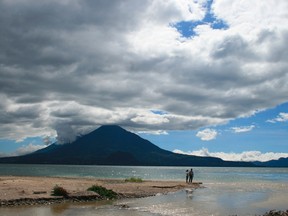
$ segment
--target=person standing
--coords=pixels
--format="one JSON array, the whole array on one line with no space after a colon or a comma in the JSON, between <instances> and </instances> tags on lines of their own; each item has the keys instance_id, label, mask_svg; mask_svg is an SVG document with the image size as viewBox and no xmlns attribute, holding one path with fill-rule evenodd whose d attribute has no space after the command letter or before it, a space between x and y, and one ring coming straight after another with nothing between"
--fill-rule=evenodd
<instances>
[{"instance_id":1,"label":"person standing","mask_svg":"<svg viewBox=\"0 0 288 216\"><path fill-rule=\"evenodd\" d=\"M192 183L194 177L194 173L192 167L191 170L189 172L189 183Z\"/></svg>"},{"instance_id":2,"label":"person standing","mask_svg":"<svg viewBox=\"0 0 288 216\"><path fill-rule=\"evenodd\" d=\"M186 173L186 183L188 183L189 177L189 170L187 168Z\"/></svg>"}]
</instances>

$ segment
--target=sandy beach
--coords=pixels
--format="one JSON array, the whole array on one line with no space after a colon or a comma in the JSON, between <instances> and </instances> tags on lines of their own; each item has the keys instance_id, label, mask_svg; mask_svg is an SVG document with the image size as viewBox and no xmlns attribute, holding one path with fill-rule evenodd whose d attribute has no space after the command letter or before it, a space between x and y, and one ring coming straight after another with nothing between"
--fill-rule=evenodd
<instances>
[{"instance_id":1,"label":"sandy beach","mask_svg":"<svg viewBox=\"0 0 288 216\"><path fill-rule=\"evenodd\" d=\"M102 200L104 198L92 192L88 192L87 189L94 185L101 186L114 191L118 194L118 199L125 198L136 198L152 196L159 194L165 194L182 190L190 191L188 192L192 194L195 189L203 187L201 182L195 182L192 184L187 184L181 181L154 181L146 180L140 183L132 182L127 182L123 179L108 179L86 178L49 177L26 177L4 176L0 176L0 207L31 206L32 205L44 206L56 203L62 203L81 202ZM57 185L63 188L69 192L69 197L56 197L51 195L51 190ZM288 215L288 211L270 211L263 215L268 216L284 216ZM126 204L122 206L126 209Z\"/></svg>"},{"instance_id":2,"label":"sandy beach","mask_svg":"<svg viewBox=\"0 0 288 216\"><path fill-rule=\"evenodd\" d=\"M119 197L134 198L152 196L159 194L166 194L170 192L173 192L184 189L194 189L200 187L201 183L186 184L185 182L175 181L144 181L140 183L132 182L125 182L125 180L85 178L75 178L53 177L26 177L4 176L0 176L0 200L1 206L5 206L8 202L10 206L17 204L21 205L23 203L33 204L33 202L37 204L37 200L45 199L50 200L56 199L51 194L52 189L57 185L66 189L71 197L84 197L94 196L95 199L99 199L93 194L87 192L87 189L93 185L102 186L108 189L110 189L119 194ZM22 202L20 201L26 200L26 202Z\"/></svg>"}]
</instances>

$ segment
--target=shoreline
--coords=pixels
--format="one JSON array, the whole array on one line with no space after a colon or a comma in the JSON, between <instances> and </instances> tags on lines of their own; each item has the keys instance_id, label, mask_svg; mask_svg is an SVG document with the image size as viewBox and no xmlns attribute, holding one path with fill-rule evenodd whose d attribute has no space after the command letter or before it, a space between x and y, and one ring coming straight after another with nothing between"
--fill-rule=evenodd
<instances>
[{"instance_id":1,"label":"shoreline","mask_svg":"<svg viewBox=\"0 0 288 216\"><path fill-rule=\"evenodd\" d=\"M192 190L202 187L200 182L193 182L193 184L188 184L185 182L178 181L144 180L140 183L134 182L127 182L123 179L108 179L86 178L55 177L53 177L5 176L0 176L0 207L28 206L37 205L48 205L56 203L74 202L84 202L105 200L107 199L92 191L87 191L88 188L95 185L104 187L117 193L117 199L128 198L139 198L153 196L160 194L165 194L185 189ZM52 196L51 192L56 185L65 189L69 193L68 197L56 196Z\"/></svg>"},{"instance_id":2,"label":"shoreline","mask_svg":"<svg viewBox=\"0 0 288 216\"><path fill-rule=\"evenodd\" d=\"M141 198L153 196L160 194L164 195L173 192L184 190L189 193L193 193L195 189L203 187L201 182L193 182L193 184L187 184L184 180L182 181L145 180L142 182L127 182L123 179L106 179L92 178L70 177L51 177L7 176L0 176L0 208L12 208L22 206L22 207L45 206L56 204L75 203L83 203L107 201L109 199L102 197L98 194L87 190L91 186L95 185L104 187L117 193L117 197L110 200L119 200L127 198ZM55 196L51 196L51 191L56 185L62 187L69 192L69 197ZM265 213L263 216L288 216L288 210L281 211L273 210ZM120 205L121 208L129 208L129 206L124 205Z\"/></svg>"}]
</instances>

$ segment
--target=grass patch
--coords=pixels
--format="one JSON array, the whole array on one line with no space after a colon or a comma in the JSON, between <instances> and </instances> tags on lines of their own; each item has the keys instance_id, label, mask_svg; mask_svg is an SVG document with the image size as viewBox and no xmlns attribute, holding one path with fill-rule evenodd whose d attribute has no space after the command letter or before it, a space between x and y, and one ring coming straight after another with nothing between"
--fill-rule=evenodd
<instances>
[{"instance_id":1,"label":"grass patch","mask_svg":"<svg viewBox=\"0 0 288 216\"><path fill-rule=\"evenodd\" d=\"M130 177L132 178L129 178L125 179L125 182L133 182L140 183L144 181L140 178Z\"/></svg>"},{"instance_id":2,"label":"grass patch","mask_svg":"<svg viewBox=\"0 0 288 216\"><path fill-rule=\"evenodd\" d=\"M87 189L89 191L93 191L97 193L101 196L108 199L113 199L117 198L117 193L112 190L106 189L107 188L100 186L94 185Z\"/></svg>"},{"instance_id":3,"label":"grass patch","mask_svg":"<svg viewBox=\"0 0 288 216\"><path fill-rule=\"evenodd\" d=\"M62 187L61 187L57 185L53 188L53 189L51 193L52 196L59 196L68 197L68 193L67 190Z\"/></svg>"}]
</instances>

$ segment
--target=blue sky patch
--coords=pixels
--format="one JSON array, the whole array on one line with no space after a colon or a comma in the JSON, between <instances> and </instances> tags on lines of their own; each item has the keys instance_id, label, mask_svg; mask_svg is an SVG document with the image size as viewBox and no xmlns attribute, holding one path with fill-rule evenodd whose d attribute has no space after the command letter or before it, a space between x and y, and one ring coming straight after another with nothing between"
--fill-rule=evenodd
<instances>
[{"instance_id":1,"label":"blue sky patch","mask_svg":"<svg viewBox=\"0 0 288 216\"><path fill-rule=\"evenodd\" d=\"M213 0L211 0L207 2L206 10L206 14L204 18L202 20L194 21L181 21L171 25L179 31L183 37L189 38L197 35L197 34L194 30L197 26L202 25L210 25L211 28L216 29L228 29L229 26L228 25L224 20L218 19L212 11L211 8L211 6L213 2Z\"/></svg>"},{"instance_id":2,"label":"blue sky patch","mask_svg":"<svg viewBox=\"0 0 288 216\"><path fill-rule=\"evenodd\" d=\"M0 154L1 156L1 153L12 153L16 151L14 150L21 148L19 147L30 145L28 144L39 145L44 145L43 141L43 137L27 137L25 140L18 142L14 140L0 139L0 150L1 148Z\"/></svg>"},{"instance_id":3,"label":"blue sky patch","mask_svg":"<svg viewBox=\"0 0 288 216\"><path fill-rule=\"evenodd\" d=\"M278 152L287 152L288 121L280 121L273 123L269 122L269 120L274 119L281 113L288 113L288 103L284 103L273 108L259 112L254 115L244 118L238 118L227 123L228 124L212 127L206 127L198 130L184 131L170 131L168 136L148 134L141 134L141 137L147 139L161 148L172 151L178 149L185 151L191 151L206 148L213 152L221 152L224 148L226 152L233 152L237 153L245 151ZM218 133L217 138L210 141L209 142L200 140L196 135L198 131L205 129L206 128L210 128L216 130ZM240 128L253 126L250 131L240 133L236 133L231 129L237 127Z\"/></svg>"},{"instance_id":4,"label":"blue sky patch","mask_svg":"<svg viewBox=\"0 0 288 216\"><path fill-rule=\"evenodd\" d=\"M165 111L159 110L150 110L153 114L162 115L169 114Z\"/></svg>"}]
</instances>

